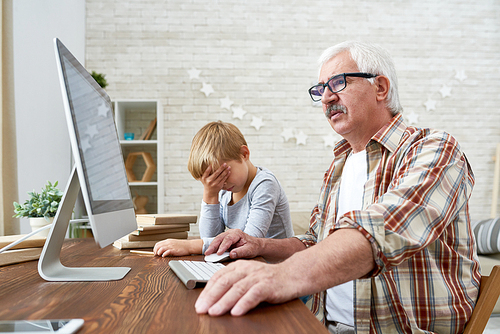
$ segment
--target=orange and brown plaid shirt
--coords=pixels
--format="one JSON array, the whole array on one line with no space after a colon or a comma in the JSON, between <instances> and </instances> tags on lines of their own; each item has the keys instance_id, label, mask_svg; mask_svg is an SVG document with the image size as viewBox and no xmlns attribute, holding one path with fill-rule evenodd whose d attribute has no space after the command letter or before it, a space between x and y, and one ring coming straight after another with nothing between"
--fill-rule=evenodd
<instances>
[{"instance_id":1,"label":"orange and brown plaid shirt","mask_svg":"<svg viewBox=\"0 0 500 334\"><path fill-rule=\"evenodd\" d=\"M405 126L402 115L398 114L372 138L366 147L368 166L368 180L365 185L362 210L348 212L337 219L338 197L343 166L351 150L350 145L343 139L334 148L334 160L325 175L318 203L312 211L309 231L304 235L297 237L309 247L322 240L339 228L356 228L371 242L376 268L366 277L354 281L354 318L357 333L461 333L471 315L479 290L480 275L473 232L471 228L468 203L474 183L474 176L465 156L461 151L458 142L451 136L444 132ZM320 320L324 319L324 310L325 291L312 296L307 303Z\"/></svg>"}]
</instances>

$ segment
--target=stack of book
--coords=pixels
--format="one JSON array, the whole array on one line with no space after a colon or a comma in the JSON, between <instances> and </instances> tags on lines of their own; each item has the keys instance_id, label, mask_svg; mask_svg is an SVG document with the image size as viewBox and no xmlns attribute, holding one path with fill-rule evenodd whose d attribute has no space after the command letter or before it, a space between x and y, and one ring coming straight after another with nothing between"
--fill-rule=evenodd
<instances>
[{"instance_id":1,"label":"stack of book","mask_svg":"<svg viewBox=\"0 0 500 334\"><path fill-rule=\"evenodd\" d=\"M153 248L155 244L159 241L167 239L187 239L190 225L196 223L197 219L197 215L163 214L144 214L142 215L137 215L136 218L138 226L138 229L127 235L115 241L113 245L120 249Z\"/></svg>"},{"instance_id":2,"label":"stack of book","mask_svg":"<svg viewBox=\"0 0 500 334\"><path fill-rule=\"evenodd\" d=\"M4 252L0 253L0 266L29 261L36 260L39 258L46 239L46 237L33 236L25 240L8 250ZM12 235L8 236L0 236L0 249L7 246L25 236L26 235Z\"/></svg>"}]
</instances>

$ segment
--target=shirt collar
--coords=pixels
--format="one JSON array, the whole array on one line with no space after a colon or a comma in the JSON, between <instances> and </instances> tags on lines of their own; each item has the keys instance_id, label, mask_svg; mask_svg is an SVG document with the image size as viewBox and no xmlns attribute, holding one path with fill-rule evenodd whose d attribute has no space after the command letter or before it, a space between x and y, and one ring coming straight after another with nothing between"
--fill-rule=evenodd
<instances>
[{"instance_id":1,"label":"shirt collar","mask_svg":"<svg viewBox=\"0 0 500 334\"><path fill-rule=\"evenodd\" d=\"M398 113L371 138L370 143L366 146L369 146L372 141L377 142L393 153L395 151L407 126L404 122L402 114ZM341 139L335 146L333 151L335 156L339 156L345 153L349 153L351 149L350 145L345 139Z\"/></svg>"}]
</instances>

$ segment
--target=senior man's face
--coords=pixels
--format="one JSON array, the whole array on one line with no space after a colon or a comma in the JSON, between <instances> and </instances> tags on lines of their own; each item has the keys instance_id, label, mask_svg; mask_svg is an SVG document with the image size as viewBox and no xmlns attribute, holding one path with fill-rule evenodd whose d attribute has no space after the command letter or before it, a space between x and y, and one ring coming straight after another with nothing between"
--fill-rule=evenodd
<instances>
[{"instance_id":1,"label":"senior man's face","mask_svg":"<svg viewBox=\"0 0 500 334\"><path fill-rule=\"evenodd\" d=\"M370 111L374 110L375 92L370 82L365 79L356 77L346 77L347 85L345 89L337 93L333 93L328 89L326 89L321 99L324 113L335 132L336 132L348 140L357 140L356 137L370 131L370 119L374 116ZM339 74L353 72L360 72L356 64L351 58L349 52L344 52L331 59L322 66L320 73L319 82L324 83L334 76Z\"/></svg>"}]
</instances>

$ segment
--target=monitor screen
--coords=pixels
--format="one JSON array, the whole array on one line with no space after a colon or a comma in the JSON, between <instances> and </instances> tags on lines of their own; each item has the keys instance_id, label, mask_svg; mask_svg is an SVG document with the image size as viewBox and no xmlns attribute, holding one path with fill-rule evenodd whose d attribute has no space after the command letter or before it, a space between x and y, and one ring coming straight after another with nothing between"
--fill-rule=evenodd
<instances>
[{"instance_id":1,"label":"monitor screen","mask_svg":"<svg viewBox=\"0 0 500 334\"><path fill-rule=\"evenodd\" d=\"M63 68L64 81L74 125L79 155L83 169L84 177L93 214L109 212L133 207L121 150L114 120L112 107L110 99L102 89L96 85L92 77L76 60L67 50L60 47L61 64Z\"/></svg>"}]
</instances>

